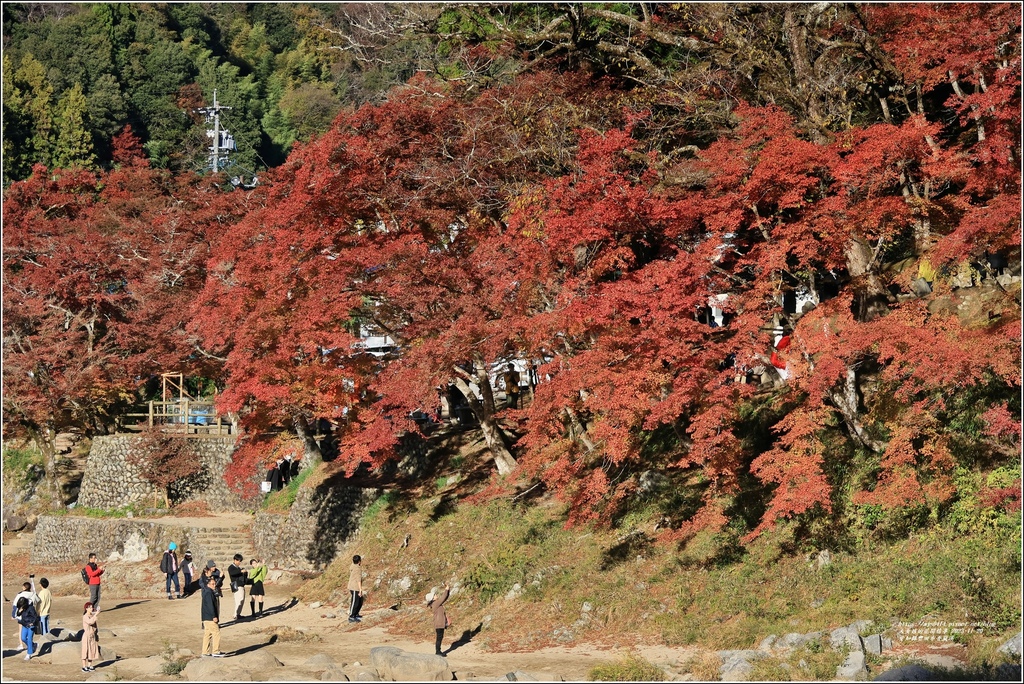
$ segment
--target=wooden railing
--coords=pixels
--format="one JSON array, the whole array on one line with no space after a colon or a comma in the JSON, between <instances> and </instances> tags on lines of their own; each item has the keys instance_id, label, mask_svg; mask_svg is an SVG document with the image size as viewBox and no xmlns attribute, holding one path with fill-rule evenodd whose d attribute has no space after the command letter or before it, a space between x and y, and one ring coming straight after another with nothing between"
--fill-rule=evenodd
<instances>
[{"instance_id":1,"label":"wooden railing","mask_svg":"<svg viewBox=\"0 0 1024 684\"><path fill-rule=\"evenodd\" d=\"M135 408L146 410L123 414L122 427L128 430L140 430L146 427L159 427L166 432L175 432L194 437L231 435L233 431L232 423L225 420L215 412L213 402L184 399L177 401L151 401Z\"/></svg>"}]
</instances>

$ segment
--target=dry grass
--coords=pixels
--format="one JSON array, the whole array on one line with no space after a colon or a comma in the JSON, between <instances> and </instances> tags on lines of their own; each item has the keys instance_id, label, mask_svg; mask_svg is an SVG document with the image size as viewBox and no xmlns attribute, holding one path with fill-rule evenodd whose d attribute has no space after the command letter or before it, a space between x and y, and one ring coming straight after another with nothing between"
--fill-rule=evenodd
<instances>
[{"instance_id":1,"label":"dry grass","mask_svg":"<svg viewBox=\"0 0 1024 684\"><path fill-rule=\"evenodd\" d=\"M272 637L276 637L277 641L286 642L294 642L311 643L323 641L321 635L311 631L302 631L286 626L279 626L277 627L270 627L259 630L259 632Z\"/></svg>"},{"instance_id":2,"label":"dry grass","mask_svg":"<svg viewBox=\"0 0 1024 684\"><path fill-rule=\"evenodd\" d=\"M715 681L719 679L722 662L718 655L712 652L701 652L691 657L681 664L681 671L691 675L694 681Z\"/></svg>"}]
</instances>

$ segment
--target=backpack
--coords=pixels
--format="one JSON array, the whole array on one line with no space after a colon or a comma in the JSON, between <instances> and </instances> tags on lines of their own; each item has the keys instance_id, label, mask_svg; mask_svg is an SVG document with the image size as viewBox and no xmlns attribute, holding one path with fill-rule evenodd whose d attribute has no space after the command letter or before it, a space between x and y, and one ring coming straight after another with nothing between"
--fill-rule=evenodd
<instances>
[{"instance_id":1,"label":"backpack","mask_svg":"<svg viewBox=\"0 0 1024 684\"><path fill-rule=\"evenodd\" d=\"M85 584L89 585L89 577L87 571L85 567L84 566L81 570L81 575L83 580Z\"/></svg>"}]
</instances>

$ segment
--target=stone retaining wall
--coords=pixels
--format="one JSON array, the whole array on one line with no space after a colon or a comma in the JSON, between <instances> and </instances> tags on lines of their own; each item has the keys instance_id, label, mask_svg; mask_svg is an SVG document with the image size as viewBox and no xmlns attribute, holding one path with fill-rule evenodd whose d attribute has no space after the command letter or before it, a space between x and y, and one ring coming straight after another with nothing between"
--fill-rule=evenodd
<instances>
[{"instance_id":1,"label":"stone retaining wall","mask_svg":"<svg viewBox=\"0 0 1024 684\"><path fill-rule=\"evenodd\" d=\"M170 523L124 519L103 519L69 516L39 516L30 556L30 564L49 565L68 563L84 564L90 552L96 553L101 562L120 560L135 562L144 561L155 555L157 561L169 542L174 541L183 549L188 547L190 540L198 537L198 529Z\"/></svg>"},{"instance_id":2,"label":"stone retaining wall","mask_svg":"<svg viewBox=\"0 0 1024 684\"><path fill-rule=\"evenodd\" d=\"M157 492L153 485L143 478L137 466L131 462L129 455L140 448L142 438L138 435L118 434L94 438L79 493L78 505L89 508L114 509L151 497ZM172 496L176 501L205 500L212 510L242 510L244 506L239 496L227 487L223 475L233 453L236 436L188 439L188 448L192 453L186 457L198 459L203 468L200 474L178 482L172 488Z\"/></svg>"},{"instance_id":3,"label":"stone retaining wall","mask_svg":"<svg viewBox=\"0 0 1024 684\"><path fill-rule=\"evenodd\" d=\"M271 566L297 570L318 571L326 567L347 545L348 541L356 536L362 513L383 493L383 489L365 489L353 487L319 485L315 488L300 487L295 501L288 514L257 512L253 530L253 539L257 554Z\"/></svg>"}]
</instances>

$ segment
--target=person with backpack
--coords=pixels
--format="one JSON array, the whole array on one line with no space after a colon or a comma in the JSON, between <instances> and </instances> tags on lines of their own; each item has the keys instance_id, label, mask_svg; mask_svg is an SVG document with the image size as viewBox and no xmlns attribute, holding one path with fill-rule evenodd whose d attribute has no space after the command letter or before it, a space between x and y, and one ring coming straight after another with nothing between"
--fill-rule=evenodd
<instances>
[{"instance_id":1,"label":"person with backpack","mask_svg":"<svg viewBox=\"0 0 1024 684\"><path fill-rule=\"evenodd\" d=\"M175 598L171 593L171 585L172 579L175 587L176 597L181 600L182 596L178 577L178 573L180 569L178 559L175 552L177 547L175 542L170 542L168 548L164 553L161 560L160 569L165 575L165 590L169 600Z\"/></svg>"},{"instance_id":2,"label":"person with backpack","mask_svg":"<svg viewBox=\"0 0 1024 684\"><path fill-rule=\"evenodd\" d=\"M21 640L26 644L27 652L25 660L29 660L33 657L35 650L34 639L34 635L38 620L38 614L32 601L28 598L24 596L18 599L15 609L15 618L21 626Z\"/></svg>"},{"instance_id":3,"label":"person with backpack","mask_svg":"<svg viewBox=\"0 0 1024 684\"><path fill-rule=\"evenodd\" d=\"M90 553L88 559L87 565L83 568L82 573L83 578L89 586L90 594L90 603L98 610L101 592L101 579L104 569L98 566L96 553Z\"/></svg>"}]
</instances>

